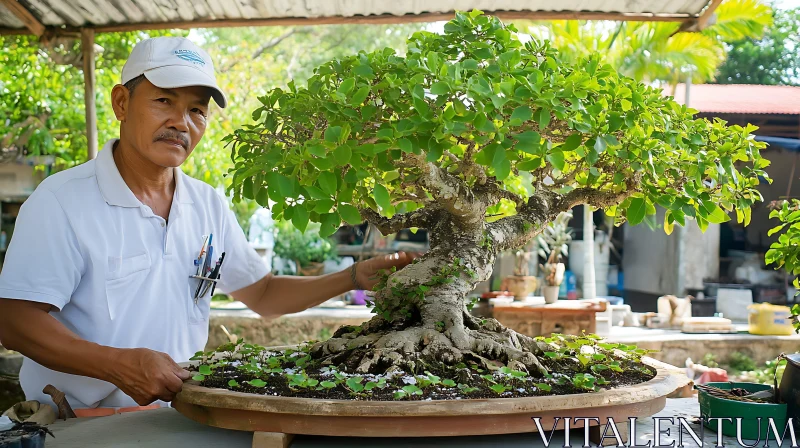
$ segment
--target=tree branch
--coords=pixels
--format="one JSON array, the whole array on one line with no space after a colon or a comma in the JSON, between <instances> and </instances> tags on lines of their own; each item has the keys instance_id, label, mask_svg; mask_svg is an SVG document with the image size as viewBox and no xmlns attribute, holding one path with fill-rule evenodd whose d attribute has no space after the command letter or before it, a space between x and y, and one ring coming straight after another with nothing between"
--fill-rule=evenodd
<instances>
[{"instance_id":1,"label":"tree branch","mask_svg":"<svg viewBox=\"0 0 800 448\"><path fill-rule=\"evenodd\" d=\"M250 58L250 60L255 60L269 50L277 46L286 39L299 31L297 28L293 28L288 31L268 41L260 46L253 54ZM223 73L228 71L235 67L241 60L235 60L220 70Z\"/></svg>"},{"instance_id":2,"label":"tree branch","mask_svg":"<svg viewBox=\"0 0 800 448\"><path fill-rule=\"evenodd\" d=\"M488 224L487 228L494 241L495 248L499 251L513 249L523 245L539 233L546 225L557 217L559 213L567 211L578 205L585 204L595 207L604 208L619 204L635 192L635 187L641 183L641 174L637 173L634 177L627 179L624 190L618 192L612 191L606 191L590 188L577 188L563 195L549 190L541 190L529 198L527 203L518 208L517 215L507 217Z\"/></svg>"},{"instance_id":3,"label":"tree branch","mask_svg":"<svg viewBox=\"0 0 800 448\"><path fill-rule=\"evenodd\" d=\"M528 202L518 208L517 214L487 224L487 231L494 241L494 249L499 252L520 247L536 235L561 212L570 209L563 196L557 193L541 189L538 193L528 198Z\"/></svg>"},{"instance_id":4,"label":"tree branch","mask_svg":"<svg viewBox=\"0 0 800 448\"><path fill-rule=\"evenodd\" d=\"M427 228L435 221L435 217L439 209L432 207L425 207L408 213L397 214L389 218L382 216L374 210L368 208L360 210L361 216L375 226L383 235L387 235L395 233L403 229L412 227Z\"/></svg>"},{"instance_id":5,"label":"tree branch","mask_svg":"<svg viewBox=\"0 0 800 448\"><path fill-rule=\"evenodd\" d=\"M497 203L502 199L506 199L514 203L518 209L520 207L524 204L523 198L512 192L502 189L498 182L497 182L494 177L488 179L486 183L482 185L479 184L474 187L475 194L481 201L488 205L492 205Z\"/></svg>"},{"instance_id":6,"label":"tree branch","mask_svg":"<svg viewBox=\"0 0 800 448\"><path fill-rule=\"evenodd\" d=\"M423 156L407 153L399 160L394 162L395 166L417 168L420 172L419 184L431 194L438 205L466 226L477 226L482 224L487 205L478 199L470 187L459 178L448 173L435 164L426 161Z\"/></svg>"}]
</instances>

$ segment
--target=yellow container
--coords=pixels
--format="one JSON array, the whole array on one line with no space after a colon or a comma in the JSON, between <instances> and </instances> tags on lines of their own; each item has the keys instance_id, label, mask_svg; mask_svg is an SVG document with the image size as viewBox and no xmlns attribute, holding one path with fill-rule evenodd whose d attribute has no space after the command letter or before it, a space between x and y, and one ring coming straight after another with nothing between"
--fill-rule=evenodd
<instances>
[{"instance_id":1,"label":"yellow container","mask_svg":"<svg viewBox=\"0 0 800 448\"><path fill-rule=\"evenodd\" d=\"M790 307L775 305L768 303L756 303L748 306L749 314L748 318L749 328L749 333L760 335L790 335L794 333L794 329L792 324Z\"/></svg>"}]
</instances>

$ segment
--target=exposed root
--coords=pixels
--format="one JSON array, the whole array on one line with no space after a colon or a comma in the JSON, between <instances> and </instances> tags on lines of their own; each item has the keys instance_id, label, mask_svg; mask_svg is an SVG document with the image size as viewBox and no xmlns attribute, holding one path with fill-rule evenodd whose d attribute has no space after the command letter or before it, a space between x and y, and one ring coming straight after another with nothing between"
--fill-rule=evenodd
<instances>
[{"instance_id":1,"label":"exposed root","mask_svg":"<svg viewBox=\"0 0 800 448\"><path fill-rule=\"evenodd\" d=\"M547 370L538 359L548 345L502 326L493 319L488 319L483 325L470 316L465 321L466 327L454 326L443 332L421 326L410 327L399 331L384 330L364 335L362 329L348 333L337 331L336 336L326 341L315 344L310 354L324 365L332 365L357 373L383 373L392 368L414 373L422 371L428 366L440 363L453 366L461 362L474 362L487 369L493 370L503 365L538 376L546 374Z\"/></svg>"}]
</instances>

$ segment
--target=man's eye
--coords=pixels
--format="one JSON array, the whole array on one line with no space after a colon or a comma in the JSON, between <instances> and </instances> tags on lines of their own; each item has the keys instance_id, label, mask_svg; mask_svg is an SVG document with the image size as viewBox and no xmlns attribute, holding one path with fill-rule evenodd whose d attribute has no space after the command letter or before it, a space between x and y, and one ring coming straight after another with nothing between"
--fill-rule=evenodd
<instances>
[{"instance_id":1,"label":"man's eye","mask_svg":"<svg viewBox=\"0 0 800 448\"><path fill-rule=\"evenodd\" d=\"M206 116L205 112L203 110L196 108L195 108L191 110L193 111L191 112L196 113L204 117Z\"/></svg>"}]
</instances>

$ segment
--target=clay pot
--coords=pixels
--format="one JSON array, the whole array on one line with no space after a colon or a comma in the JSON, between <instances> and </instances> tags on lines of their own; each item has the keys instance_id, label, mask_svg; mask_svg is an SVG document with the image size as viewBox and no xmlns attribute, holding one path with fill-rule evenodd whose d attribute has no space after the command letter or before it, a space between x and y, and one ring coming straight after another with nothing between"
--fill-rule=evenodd
<instances>
[{"instance_id":1,"label":"clay pot","mask_svg":"<svg viewBox=\"0 0 800 448\"><path fill-rule=\"evenodd\" d=\"M557 285L555 286L546 285L542 287L542 293L544 297L546 303L550 304L558 301L560 286Z\"/></svg>"},{"instance_id":2,"label":"clay pot","mask_svg":"<svg viewBox=\"0 0 800 448\"><path fill-rule=\"evenodd\" d=\"M324 263L318 262L311 262L308 266L304 267L300 267L299 263L296 262L298 267L298 274L304 276L315 276L322 275L324 268Z\"/></svg>"},{"instance_id":3,"label":"clay pot","mask_svg":"<svg viewBox=\"0 0 800 448\"><path fill-rule=\"evenodd\" d=\"M515 275L506 277L505 284L508 291L514 296L514 300L519 301L523 300L535 290L537 285L537 278L534 276L520 276Z\"/></svg>"}]
</instances>

